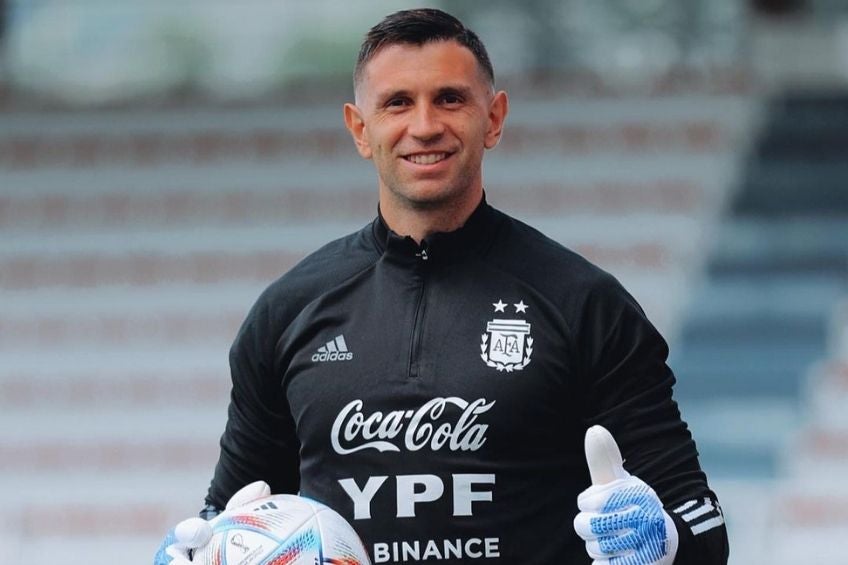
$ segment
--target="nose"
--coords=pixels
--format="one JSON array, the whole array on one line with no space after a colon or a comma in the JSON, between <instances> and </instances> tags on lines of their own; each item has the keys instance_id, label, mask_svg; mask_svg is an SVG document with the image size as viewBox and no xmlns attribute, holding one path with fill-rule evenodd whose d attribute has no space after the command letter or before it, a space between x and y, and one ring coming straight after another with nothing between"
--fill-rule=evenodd
<instances>
[{"instance_id":1,"label":"nose","mask_svg":"<svg viewBox=\"0 0 848 565\"><path fill-rule=\"evenodd\" d=\"M414 109L408 129L410 135L422 141L431 141L440 137L444 132L444 125L441 121L438 116L437 110L430 105L426 104L420 104Z\"/></svg>"}]
</instances>

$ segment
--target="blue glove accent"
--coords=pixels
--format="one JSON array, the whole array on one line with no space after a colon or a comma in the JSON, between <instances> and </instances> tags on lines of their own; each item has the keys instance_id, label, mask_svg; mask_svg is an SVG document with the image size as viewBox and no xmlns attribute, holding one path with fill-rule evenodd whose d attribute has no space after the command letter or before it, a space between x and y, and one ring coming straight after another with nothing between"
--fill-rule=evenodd
<instances>
[{"instance_id":1,"label":"blue glove accent","mask_svg":"<svg viewBox=\"0 0 848 565\"><path fill-rule=\"evenodd\" d=\"M667 532L662 505L647 485L641 484L614 493L609 499L603 509L604 516L592 518L590 522L593 533L599 536L598 542L603 553L612 554L630 550L635 552L625 556L610 557L610 565L646 565L657 561L666 555ZM632 530L624 535L615 535L623 530Z\"/></svg>"},{"instance_id":2,"label":"blue glove accent","mask_svg":"<svg viewBox=\"0 0 848 565\"><path fill-rule=\"evenodd\" d=\"M177 541L174 527L167 534L155 555L153 561L153 565L169 565L173 559L173 558L166 553L165 549Z\"/></svg>"}]
</instances>

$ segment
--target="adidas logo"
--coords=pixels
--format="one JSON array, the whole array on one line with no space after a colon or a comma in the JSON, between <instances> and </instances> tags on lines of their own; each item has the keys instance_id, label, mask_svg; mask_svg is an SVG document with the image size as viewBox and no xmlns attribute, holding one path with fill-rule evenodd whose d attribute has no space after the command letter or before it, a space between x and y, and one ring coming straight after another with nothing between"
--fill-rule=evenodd
<instances>
[{"instance_id":1,"label":"adidas logo","mask_svg":"<svg viewBox=\"0 0 848 565\"><path fill-rule=\"evenodd\" d=\"M319 348L315 354L311 358L313 362L338 361L348 361L353 359L353 353L348 350L343 334L335 338Z\"/></svg>"},{"instance_id":2,"label":"adidas logo","mask_svg":"<svg viewBox=\"0 0 848 565\"><path fill-rule=\"evenodd\" d=\"M253 509L254 511L265 510L278 510L278 506L272 501L263 504L258 507Z\"/></svg>"}]
</instances>

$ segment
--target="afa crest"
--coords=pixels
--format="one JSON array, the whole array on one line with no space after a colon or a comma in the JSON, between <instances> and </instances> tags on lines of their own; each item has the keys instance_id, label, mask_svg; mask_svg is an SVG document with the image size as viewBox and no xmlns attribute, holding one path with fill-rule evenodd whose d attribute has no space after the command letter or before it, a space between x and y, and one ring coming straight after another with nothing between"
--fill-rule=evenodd
<instances>
[{"instance_id":1,"label":"afa crest","mask_svg":"<svg viewBox=\"0 0 848 565\"><path fill-rule=\"evenodd\" d=\"M522 319L496 319L488 322L486 332L482 335L481 352L481 358L487 365L500 371L512 372L517 370L521 370L529 364L533 350L533 339L530 334L531 324ZM527 306L522 301L514 305L517 313L526 313ZM506 304L499 300L498 303L493 303L496 312L505 312Z\"/></svg>"}]
</instances>

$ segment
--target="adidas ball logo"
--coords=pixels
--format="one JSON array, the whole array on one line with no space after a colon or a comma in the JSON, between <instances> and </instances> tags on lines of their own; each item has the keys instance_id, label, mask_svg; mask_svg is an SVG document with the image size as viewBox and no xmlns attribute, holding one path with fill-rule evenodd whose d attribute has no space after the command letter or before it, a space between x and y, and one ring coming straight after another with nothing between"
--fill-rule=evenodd
<instances>
[{"instance_id":1,"label":"adidas ball logo","mask_svg":"<svg viewBox=\"0 0 848 565\"><path fill-rule=\"evenodd\" d=\"M319 348L310 359L315 362L349 361L353 359L353 353L348 350L343 334L335 338Z\"/></svg>"}]
</instances>

